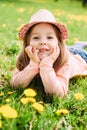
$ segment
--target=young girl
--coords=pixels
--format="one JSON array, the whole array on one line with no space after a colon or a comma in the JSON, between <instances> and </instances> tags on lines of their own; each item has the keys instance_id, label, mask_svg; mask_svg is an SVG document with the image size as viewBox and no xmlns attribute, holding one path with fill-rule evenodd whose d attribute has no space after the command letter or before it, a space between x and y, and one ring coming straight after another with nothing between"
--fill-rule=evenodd
<instances>
[{"instance_id":1,"label":"young girl","mask_svg":"<svg viewBox=\"0 0 87 130\"><path fill-rule=\"evenodd\" d=\"M86 64L87 58L87 53L84 51L76 49L76 45L71 48L69 46L68 50L65 44L65 41L68 36L67 30L65 26L60 23L57 23L53 15L49 11L45 10L40 10L34 14L31 18L29 23L23 26L19 32L19 38L23 40L23 48L18 58L17 63L17 69L11 80L11 84L16 88L21 87L27 87L33 79L40 76L42 82L44 87L45 92L50 94L54 94L58 96L64 97L66 94L68 89L69 79L73 77L73 76L82 75L87 75L87 62ZM81 43L80 46L82 45Z\"/></svg>"}]
</instances>

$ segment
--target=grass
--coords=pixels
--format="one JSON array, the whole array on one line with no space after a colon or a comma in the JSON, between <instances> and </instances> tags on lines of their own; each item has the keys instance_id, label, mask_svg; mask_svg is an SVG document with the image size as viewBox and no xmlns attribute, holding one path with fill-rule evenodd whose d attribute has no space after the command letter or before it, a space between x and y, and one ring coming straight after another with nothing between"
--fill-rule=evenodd
<instances>
[{"instance_id":1,"label":"grass","mask_svg":"<svg viewBox=\"0 0 87 130\"><path fill-rule=\"evenodd\" d=\"M33 107L33 103L30 103L24 104L21 102L21 98L26 97L24 94L24 89L21 88L17 90L14 90L10 85L11 71L15 68L16 58L22 46L22 42L17 38L18 29L21 25L26 23L28 22L31 15L39 9L44 8L49 10L52 11L55 16L57 20L63 23L67 26L69 33L69 37L67 41L67 45L72 45L75 39L83 40L87 40L87 33L86 35L87 27L87 7L83 8L82 5L81 1L69 0L58 0L58 2L54 2L54 0L35 0L13 0L4 1L6 0L1 0L0 3L0 49L0 102L0 106L7 104L9 105L16 110L18 114L16 118L10 118L2 116L4 114L0 114L0 126L2 130L36 130L72 130L70 129L77 130L87 130L87 94L86 90L87 86L87 77L80 77L74 78L70 80L69 89L67 95L64 99L58 98L54 96L50 96L45 94L43 89L42 86L35 83L33 83L29 86L31 87L37 91L37 95L34 98L37 102L41 104L40 108L39 109L37 105L38 110L37 110ZM56 111L62 109L66 109L70 112L66 114L64 110L58 115L57 116ZM75 95L76 93L80 93L80 98L82 93L83 97L83 98L76 100ZM42 106L45 110L43 112L39 112L41 108ZM9 109L8 112L6 113L9 113Z\"/></svg>"}]
</instances>

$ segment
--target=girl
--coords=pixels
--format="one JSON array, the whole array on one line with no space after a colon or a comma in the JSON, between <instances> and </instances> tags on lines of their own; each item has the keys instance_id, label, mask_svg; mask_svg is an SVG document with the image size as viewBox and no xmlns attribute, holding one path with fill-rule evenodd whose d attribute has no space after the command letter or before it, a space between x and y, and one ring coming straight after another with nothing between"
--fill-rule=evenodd
<instances>
[{"instance_id":1,"label":"girl","mask_svg":"<svg viewBox=\"0 0 87 130\"><path fill-rule=\"evenodd\" d=\"M65 44L65 40L68 36L67 30L65 26L59 23L57 23L54 17L49 11L45 10L40 10L34 14L31 18L29 23L23 26L19 32L19 38L23 40L23 47L22 51L19 56L17 62L17 69L11 80L11 84L16 88L20 87L24 87L28 86L33 79L40 76L42 82L44 87L45 92L50 94L54 94L58 96L64 97L66 94L68 90L69 79L77 75L87 75L87 62L86 64L87 58L87 53L80 50L78 51L75 47L69 48L69 52Z\"/></svg>"}]
</instances>

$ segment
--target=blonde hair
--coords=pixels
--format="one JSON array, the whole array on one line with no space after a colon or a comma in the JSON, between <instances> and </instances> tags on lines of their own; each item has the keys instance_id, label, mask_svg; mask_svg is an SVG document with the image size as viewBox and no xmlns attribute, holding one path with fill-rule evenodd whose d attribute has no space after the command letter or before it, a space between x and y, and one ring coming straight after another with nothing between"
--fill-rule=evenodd
<instances>
[{"instance_id":1,"label":"blonde hair","mask_svg":"<svg viewBox=\"0 0 87 130\"><path fill-rule=\"evenodd\" d=\"M57 59L53 65L54 70L57 71L67 60L68 56L66 46L62 39L60 30L58 30L58 27L57 29L55 25L52 25L57 37L59 42L58 41L59 50L60 48L60 53ZM33 27L35 26L35 25L31 27L27 32L25 36L23 44L23 48L21 52L18 57L16 65L17 67L20 71L24 69L29 63L30 59L27 54L26 55L25 49L29 44L28 40Z\"/></svg>"}]
</instances>

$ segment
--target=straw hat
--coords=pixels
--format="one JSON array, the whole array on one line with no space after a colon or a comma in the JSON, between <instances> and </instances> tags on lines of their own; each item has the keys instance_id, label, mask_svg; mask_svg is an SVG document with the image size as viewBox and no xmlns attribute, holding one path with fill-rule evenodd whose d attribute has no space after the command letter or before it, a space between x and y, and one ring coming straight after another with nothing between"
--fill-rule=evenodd
<instances>
[{"instance_id":1,"label":"straw hat","mask_svg":"<svg viewBox=\"0 0 87 130\"><path fill-rule=\"evenodd\" d=\"M54 17L51 12L47 11L49 10L42 9L38 11L37 11L31 18L29 22L30 23L25 24L20 30L18 34L19 38L23 40L28 30L34 25L40 23L44 23L42 22L47 23L49 23L54 25L60 30L62 38L62 40L66 39L68 37L68 33L66 28L63 24L56 22L55 18Z\"/></svg>"}]
</instances>

